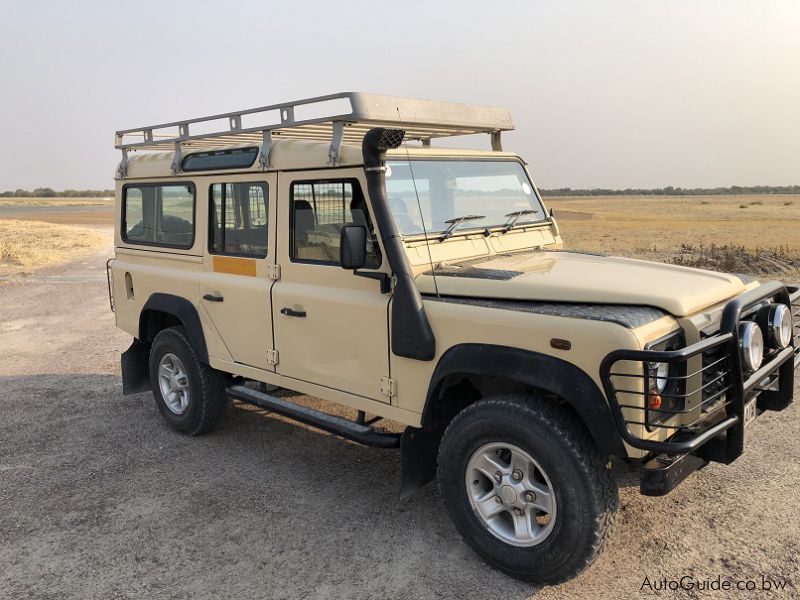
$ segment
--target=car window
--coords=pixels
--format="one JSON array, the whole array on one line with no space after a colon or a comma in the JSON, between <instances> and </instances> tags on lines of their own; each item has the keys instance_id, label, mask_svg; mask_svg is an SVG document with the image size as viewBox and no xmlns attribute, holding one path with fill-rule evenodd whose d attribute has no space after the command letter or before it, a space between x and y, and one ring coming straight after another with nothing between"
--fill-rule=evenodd
<instances>
[{"instance_id":1,"label":"car window","mask_svg":"<svg viewBox=\"0 0 800 600\"><path fill-rule=\"evenodd\" d=\"M172 184L168 185L134 184L123 187L123 240L130 243L180 248L191 248L194 238L195 189L193 184Z\"/></svg>"},{"instance_id":2,"label":"car window","mask_svg":"<svg viewBox=\"0 0 800 600\"><path fill-rule=\"evenodd\" d=\"M480 215L480 219L472 219L462 225L462 229L481 229L506 226L511 222L521 225L545 222L547 215L522 164L515 160L426 160L387 161L386 186L389 206L401 234L412 235L446 231L454 219L469 215Z\"/></svg>"},{"instance_id":3,"label":"car window","mask_svg":"<svg viewBox=\"0 0 800 600\"><path fill-rule=\"evenodd\" d=\"M380 265L381 261L376 238L363 193L357 180L300 181L293 183L291 189L292 218L291 223L291 257L293 261L339 265L340 233L344 224L353 223L365 225L370 233L367 244L367 266L374 268Z\"/></svg>"},{"instance_id":4,"label":"car window","mask_svg":"<svg viewBox=\"0 0 800 600\"><path fill-rule=\"evenodd\" d=\"M211 185L209 195L209 251L213 254L223 254L263 258L268 255L268 185L263 182L245 182L243 183L219 183Z\"/></svg>"},{"instance_id":5,"label":"car window","mask_svg":"<svg viewBox=\"0 0 800 600\"><path fill-rule=\"evenodd\" d=\"M253 165L259 152L259 148L254 147L250 148L235 149L193 153L186 156L182 163L182 170L186 172L196 171L247 168Z\"/></svg>"}]
</instances>

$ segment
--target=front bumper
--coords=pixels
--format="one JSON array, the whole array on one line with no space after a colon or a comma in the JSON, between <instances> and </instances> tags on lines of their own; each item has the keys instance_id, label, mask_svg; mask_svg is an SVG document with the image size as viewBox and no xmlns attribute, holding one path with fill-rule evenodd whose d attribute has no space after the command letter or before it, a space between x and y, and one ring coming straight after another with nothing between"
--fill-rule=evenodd
<instances>
[{"instance_id":1,"label":"front bumper","mask_svg":"<svg viewBox=\"0 0 800 600\"><path fill-rule=\"evenodd\" d=\"M673 351L619 350L607 355L601 365L600 374L615 424L622 439L632 447L648 451L653 458L642 467L640 489L644 495L663 495L670 491L695 470L712 461L728 464L742 454L744 448L745 404L756 398L758 410L782 410L793 401L794 370L800 363L800 288L789 288L778 282L768 282L733 299L724 307L720 332L695 344ZM792 345L782 350L773 352L755 373L745 374L739 354L738 326L743 313L769 299L791 306L795 325ZM670 396L683 402L681 409L667 410L647 408L647 363L683 364L682 374L669 379L681 380L683 388ZM662 441L643 437L630 430L635 425L639 433L645 426L651 431L658 429L669 432ZM702 367L691 372L684 365L697 364L697 357L703 357ZM647 418L650 410L665 418L662 423ZM705 356L721 357L706 364ZM637 380L644 384L640 390L636 387ZM688 407L690 398L697 402Z\"/></svg>"}]
</instances>

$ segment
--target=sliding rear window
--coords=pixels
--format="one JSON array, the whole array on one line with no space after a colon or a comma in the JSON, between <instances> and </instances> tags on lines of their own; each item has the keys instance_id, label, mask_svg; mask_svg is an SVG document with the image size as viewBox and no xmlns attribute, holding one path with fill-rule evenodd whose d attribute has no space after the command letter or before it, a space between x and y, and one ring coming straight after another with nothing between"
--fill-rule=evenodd
<instances>
[{"instance_id":1,"label":"sliding rear window","mask_svg":"<svg viewBox=\"0 0 800 600\"><path fill-rule=\"evenodd\" d=\"M123 187L123 240L128 243L187 249L191 247L194 241L195 189L194 184L175 184L167 185L145 184L131 184Z\"/></svg>"},{"instance_id":2,"label":"sliding rear window","mask_svg":"<svg viewBox=\"0 0 800 600\"><path fill-rule=\"evenodd\" d=\"M258 147L253 147L207 152L195 153L187 155L183 160L182 165L182 170L187 172L196 171L238 169L251 167L254 163L259 152Z\"/></svg>"}]
</instances>

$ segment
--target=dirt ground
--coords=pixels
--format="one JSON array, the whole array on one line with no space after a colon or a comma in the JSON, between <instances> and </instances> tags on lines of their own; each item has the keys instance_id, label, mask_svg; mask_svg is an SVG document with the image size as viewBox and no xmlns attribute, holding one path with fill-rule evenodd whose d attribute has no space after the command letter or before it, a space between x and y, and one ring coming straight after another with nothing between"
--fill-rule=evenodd
<instances>
[{"instance_id":1,"label":"dirt ground","mask_svg":"<svg viewBox=\"0 0 800 600\"><path fill-rule=\"evenodd\" d=\"M483 564L461 539L445 513L435 484L402 501L398 499L399 452L367 448L243 407L232 407L219 431L199 438L187 438L166 428L149 394L122 397L118 357L131 340L115 328L107 297L104 262L111 252L110 245L93 257L25 278L0 283L0 598L432 598L623 598L647 595L642 582L689 577L762 583L762 576L790 581L785 597L800 594L800 514L797 497L800 466L799 405L759 417L749 429L746 454L729 467L713 464L694 475L669 496L660 499L639 496L635 476L619 471L621 509L616 533L606 553L582 576L562 586L542 588L512 580ZM660 597L709 597L687 592L661 593ZM747 592L710 597L750 597Z\"/></svg>"}]
</instances>

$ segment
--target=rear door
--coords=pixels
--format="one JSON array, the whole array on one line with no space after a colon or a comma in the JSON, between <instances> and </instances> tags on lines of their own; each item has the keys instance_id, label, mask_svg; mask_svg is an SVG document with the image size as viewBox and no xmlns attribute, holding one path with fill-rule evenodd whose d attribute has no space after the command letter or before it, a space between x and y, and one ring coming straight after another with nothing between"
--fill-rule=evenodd
<instances>
[{"instance_id":1,"label":"rear door","mask_svg":"<svg viewBox=\"0 0 800 600\"><path fill-rule=\"evenodd\" d=\"M372 229L364 191L363 169L279 174L278 260L282 275L273 288L272 306L276 347L279 353L278 371L281 375L382 402L390 402L381 390L381 378L389 376L388 306L391 295L380 293L380 282L355 275L339 266L339 233L343 224L349 222L361 223ZM369 264L363 271L389 271L381 255L378 242L373 240L368 250Z\"/></svg>"},{"instance_id":2,"label":"rear door","mask_svg":"<svg viewBox=\"0 0 800 600\"><path fill-rule=\"evenodd\" d=\"M269 354L274 347L272 331L270 293L275 262L273 235L276 209L274 199L277 180L276 175L267 173L204 178L202 184L208 199L207 228L207 242L204 258L204 274L199 293L202 310L207 314L235 362L263 369L274 370Z\"/></svg>"}]
</instances>

